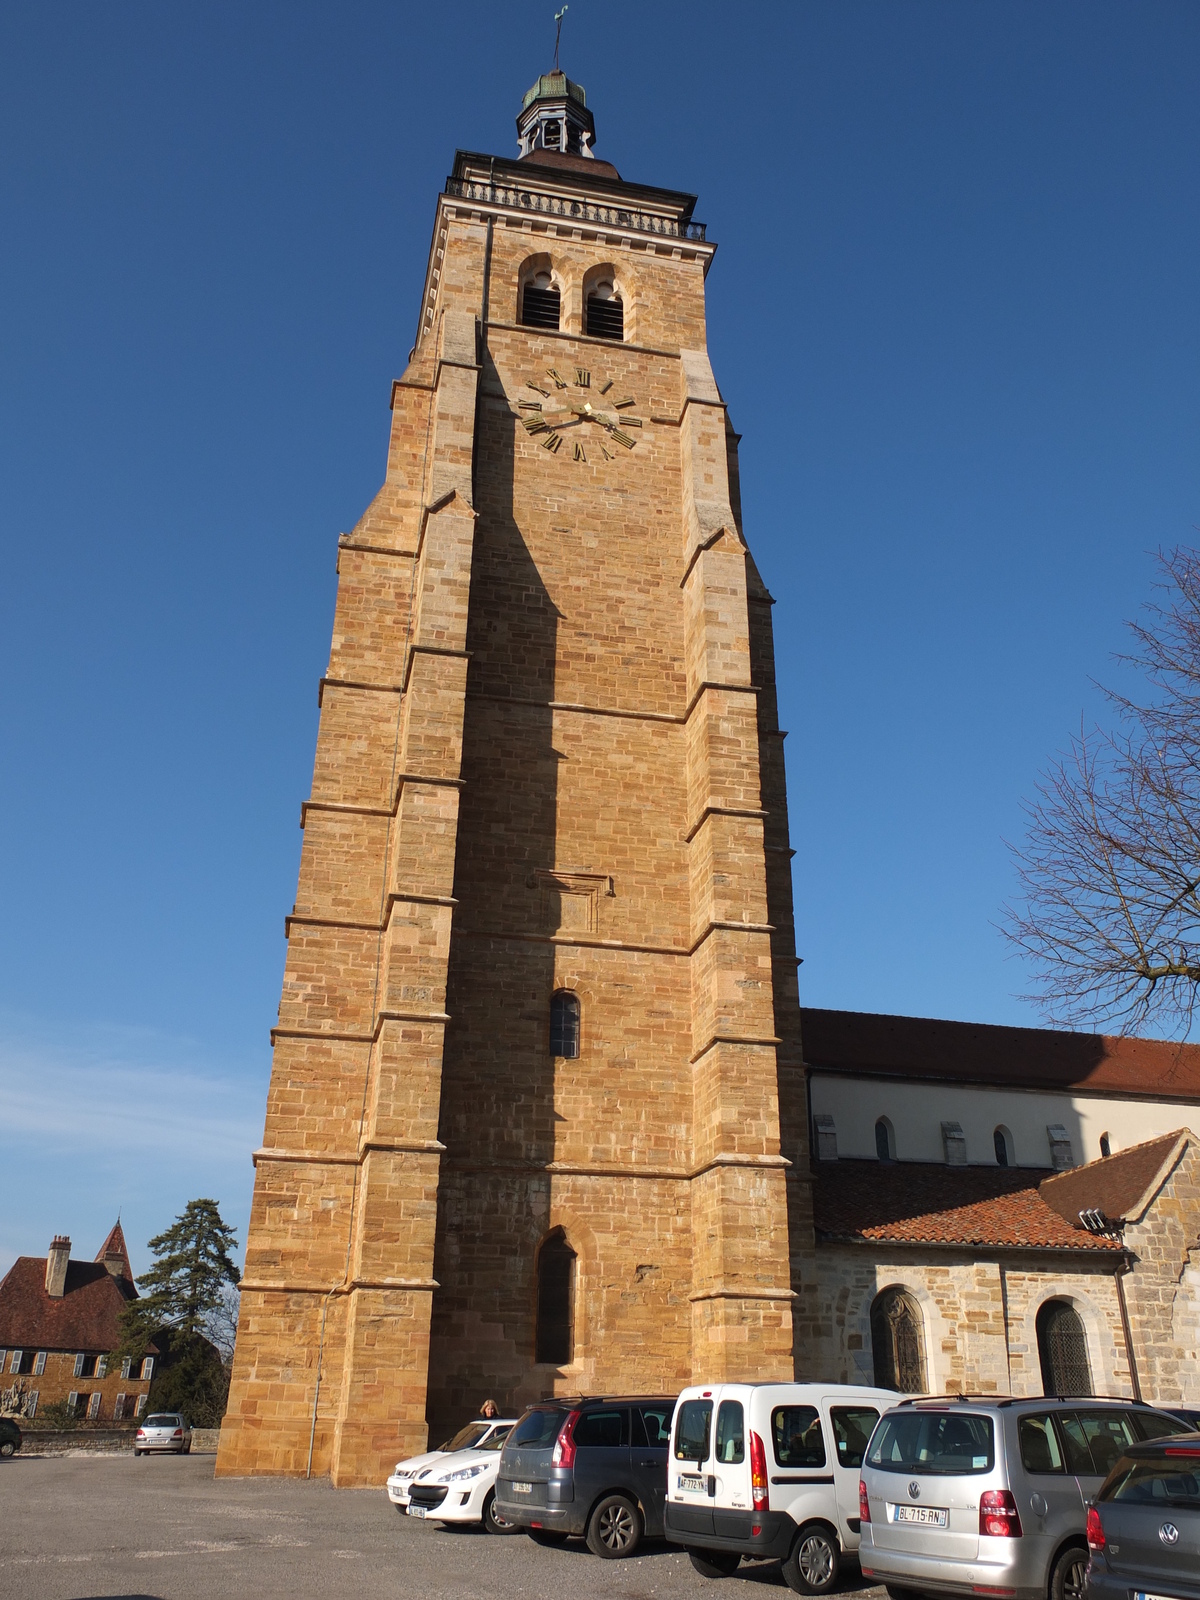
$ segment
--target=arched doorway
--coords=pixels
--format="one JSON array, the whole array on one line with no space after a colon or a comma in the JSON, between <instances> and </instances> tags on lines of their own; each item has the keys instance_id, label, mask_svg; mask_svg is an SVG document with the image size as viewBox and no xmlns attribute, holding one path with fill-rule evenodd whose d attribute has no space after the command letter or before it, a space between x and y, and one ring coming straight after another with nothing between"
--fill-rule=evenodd
<instances>
[{"instance_id":1,"label":"arched doorway","mask_svg":"<svg viewBox=\"0 0 1200 1600\"><path fill-rule=\"evenodd\" d=\"M923 1319L919 1305L910 1293L900 1287L891 1287L880 1293L872 1304L870 1319L875 1386L912 1394L926 1393L927 1389Z\"/></svg>"},{"instance_id":2,"label":"arched doorway","mask_svg":"<svg viewBox=\"0 0 1200 1600\"><path fill-rule=\"evenodd\" d=\"M538 1253L536 1272L537 1293L536 1316L536 1363L567 1365L573 1360L574 1330L574 1297L576 1256L561 1228L556 1228L545 1239Z\"/></svg>"},{"instance_id":3,"label":"arched doorway","mask_svg":"<svg viewBox=\"0 0 1200 1600\"><path fill-rule=\"evenodd\" d=\"M1090 1395L1094 1393L1084 1325L1075 1308L1066 1300L1049 1300L1039 1310L1036 1321L1037 1338L1044 1394L1048 1396L1065 1395Z\"/></svg>"}]
</instances>

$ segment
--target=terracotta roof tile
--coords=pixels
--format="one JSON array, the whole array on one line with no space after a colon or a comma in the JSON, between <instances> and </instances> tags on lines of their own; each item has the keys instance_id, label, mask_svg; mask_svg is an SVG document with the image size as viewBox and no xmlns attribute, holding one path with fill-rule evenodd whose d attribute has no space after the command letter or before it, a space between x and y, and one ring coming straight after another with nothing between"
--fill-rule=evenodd
<instances>
[{"instance_id":1,"label":"terracotta roof tile","mask_svg":"<svg viewBox=\"0 0 1200 1600\"><path fill-rule=\"evenodd\" d=\"M1139 1216L1187 1143L1188 1130L1179 1130L1129 1148L1113 1155L1047 1178L1040 1185L1041 1195L1050 1207L1074 1224L1082 1210L1095 1209L1114 1220Z\"/></svg>"},{"instance_id":2,"label":"terracotta roof tile","mask_svg":"<svg viewBox=\"0 0 1200 1600\"><path fill-rule=\"evenodd\" d=\"M1131 1094L1200 1101L1200 1046L1045 1029L1005 1027L921 1018L807 1008L801 1008L804 1060L813 1068L968 1083L1082 1089L1095 1093Z\"/></svg>"},{"instance_id":3,"label":"terracotta roof tile","mask_svg":"<svg viewBox=\"0 0 1200 1600\"><path fill-rule=\"evenodd\" d=\"M819 1235L832 1239L910 1244L1112 1252L1121 1249L1117 1242L1074 1227L1041 1197L1037 1170L994 1167L954 1167L938 1164L842 1160L814 1165L814 1224Z\"/></svg>"},{"instance_id":4,"label":"terracotta roof tile","mask_svg":"<svg viewBox=\"0 0 1200 1600\"><path fill-rule=\"evenodd\" d=\"M63 1298L52 1298L45 1289L46 1259L38 1257L19 1257L0 1284L0 1348L26 1348L104 1353L113 1350L120 1340L119 1315L126 1302L137 1297L133 1282L115 1277L100 1263L69 1261ZM158 1347L152 1343L146 1349L153 1353Z\"/></svg>"}]
</instances>

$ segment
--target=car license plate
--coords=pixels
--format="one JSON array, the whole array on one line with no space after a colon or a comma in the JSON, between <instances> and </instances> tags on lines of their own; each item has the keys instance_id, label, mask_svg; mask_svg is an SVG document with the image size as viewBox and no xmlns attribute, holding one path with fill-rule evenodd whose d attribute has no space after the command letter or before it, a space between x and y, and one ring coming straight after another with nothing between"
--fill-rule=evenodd
<instances>
[{"instance_id":1,"label":"car license plate","mask_svg":"<svg viewBox=\"0 0 1200 1600\"><path fill-rule=\"evenodd\" d=\"M942 1527L948 1526L948 1510L944 1508L905 1505L901 1504L890 1507L893 1522Z\"/></svg>"},{"instance_id":2,"label":"car license plate","mask_svg":"<svg viewBox=\"0 0 1200 1600\"><path fill-rule=\"evenodd\" d=\"M678 1486L680 1490L703 1492L705 1488L705 1482L702 1476L679 1474L678 1479Z\"/></svg>"},{"instance_id":3,"label":"car license plate","mask_svg":"<svg viewBox=\"0 0 1200 1600\"><path fill-rule=\"evenodd\" d=\"M517 1494L532 1494L532 1484L521 1482L513 1482L511 1485L512 1491Z\"/></svg>"},{"instance_id":4,"label":"car license plate","mask_svg":"<svg viewBox=\"0 0 1200 1600\"><path fill-rule=\"evenodd\" d=\"M427 1515L427 1508L410 1504L408 1508L408 1515L415 1517L419 1519L424 1519Z\"/></svg>"},{"instance_id":5,"label":"car license plate","mask_svg":"<svg viewBox=\"0 0 1200 1600\"><path fill-rule=\"evenodd\" d=\"M1134 1600L1175 1600L1175 1597L1165 1596L1165 1595L1143 1591L1135 1591Z\"/></svg>"}]
</instances>

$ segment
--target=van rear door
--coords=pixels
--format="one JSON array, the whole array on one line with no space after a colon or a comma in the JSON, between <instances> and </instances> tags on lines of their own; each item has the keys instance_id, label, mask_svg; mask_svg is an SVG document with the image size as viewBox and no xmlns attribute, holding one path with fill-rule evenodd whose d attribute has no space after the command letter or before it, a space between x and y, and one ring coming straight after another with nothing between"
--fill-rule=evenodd
<instances>
[{"instance_id":1,"label":"van rear door","mask_svg":"<svg viewBox=\"0 0 1200 1600\"><path fill-rule=\"evenodd\" d=\"M722 1388L717 1399L711 1470L714 1531L717 1536L748 1540L751 1536L751 1474L744 1400L741 1395Z\"/></svg>"},{"instance_id":2,"label":"van rear door","mask_svg":"<svg viewBox=\"0 0 1200 1600\"><path fill-rule=\"evenodd\" d=\"M827 1396L822 1398L822 1407L827 1410L830 1434L834 1445L832 1462L839 1527L844 1549L855 1551L859 1545L859 1485L860 1471L866 1448L880 1415L879 1407L865 1400L834 1401Z\"/></svg>"},{"instance_id":3,"label":"van rear door","mask_svg":"<svg viewBox=\"0 0 1200 1600\"><path fill-rule=\"evenodd\" d=\"M713 1497L709 1490L713 1480L711 1456L715 1391L707 1391L702 1395L682 1396L677 1407L668 1468L669 1521L673 1530L681 1533L714 1534Z\"/></svg>"}]
</instances>

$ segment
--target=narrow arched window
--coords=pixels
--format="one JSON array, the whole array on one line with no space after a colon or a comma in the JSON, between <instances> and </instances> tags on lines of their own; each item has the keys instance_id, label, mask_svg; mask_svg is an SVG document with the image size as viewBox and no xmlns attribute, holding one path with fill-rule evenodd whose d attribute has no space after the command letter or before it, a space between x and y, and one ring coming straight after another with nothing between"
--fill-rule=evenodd
<instances>
[{"instance_id":1,"label":"narrow arched window","mask_svg":"<svg viewBox=\"0 0 1200 1600\"><path fill-rule=\"evenodd\" d=\"M919 1305L910 1293L899 1287L892 1287L881 1292L872 1304L870 1318L875 1386L912 1394L921 1394L927 1391L923 1318Z\"/></svg>"},{"instance_id":2,"label":"narrow arched window","mask_svg":"<svg viewBox=\"0 0 1200 1600\"><path fill-rule=\"evenodd\" d=\"M589 287L585 302L586 324L585 331L589 336L621 342L624 337L623 301L612 280L602 279Z\"/></svg>"},{"instance_id":3,"label":"narrow arched window","mask_svg":"<svg viewBox=\"0 0 1200 1600\"><path fill-rule=\"evenodd\" d=\"M1110 1134L1107 1131L1100 1134L1099 1143L1101 1158L1107 1158L1112 1155Z\"/></svg>"},{"instance_id":4,"label":"narrow arched window","mask_svg":"<svg viewBox=\"0 0 1200 1600\"><path fill-rule=\"evenodd\" d=\"M548 271L539 271L526 281L522 294L521 321L523 325L557 331L560 325L561 298L559 289Z\"/></svg>"},{"instance_id":5,"label":"narrow arched window","mask_svg":"<svg viewBox=\"0 0 1200 1600\"><path fill-rule=\"evenodd\" d=\"M875 1124L875 1139L877 1156L880 1161L889 1162L895 1160L895 1146L893 1129L887 1118L879 1118Z\"/></svg>"},{"instance_id":6,"label":"narrow arched window","mask_svg":"<svg viewBox=\"0 0 1200 1600\"><path fill-rule=\"evenodd\" d=\"M995 1128L993 1137L994 1143L995 1158L998 1165L1004 1167L1012 1166L1012 1141L1010 1132L1006 1127L1000 1125Z\"/></svg>"},{"instance_id":7,"label":"narrow arched window","mask_svg":"<svg viewBox=\"0 0 1200 1600\"><path fill-rule=\"evenodd\" d=\"M1084 1326L1075 1308L1066 1300L1050 1300L1040 1308L1036 1320L1037 1338L1044 1394L1048 1396L1086 1396L1094 1393Z\"/></svg>"},{"instance_id":8,"label":"narrow arched window","mask_svg":"<svg viewBox=\"0 0 1200 1600\"><path fill-rule=\"evenodd\" d=\"M536 1349L535 1358L538 1363L561 1365L569 1364L573 1358L573 1321L576 1257L560 1227L550 1233L539 1250L537 1260Z\"/></svg>"},{"instance_id":9,"label":"narrow arched window","mask_svg":"<svg viewBox=\"0 0 1200 1600\"><path fill-rule=\"evenodd\" d=\"M550 1054L555 1057L578 1058L580 1051L580 1027L581 1009L578 997L569 991L561 990L552 995L550 1019Z\"/></svg>"}]
</instances>

